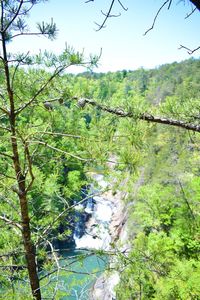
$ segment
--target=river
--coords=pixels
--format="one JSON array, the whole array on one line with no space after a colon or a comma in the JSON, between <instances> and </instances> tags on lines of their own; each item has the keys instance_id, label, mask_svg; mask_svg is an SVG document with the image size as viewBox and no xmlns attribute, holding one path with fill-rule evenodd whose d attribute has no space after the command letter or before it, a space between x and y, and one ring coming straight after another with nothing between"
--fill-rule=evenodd
<instances>
[{"instance_id":1,"label":"river","mask_svg":"<svg viewBox=\"0 0 200 300\"><path fill-rule=\"evenodd\" d=\"M98 182L98 191L92 190L92 194L98 194L93 196L92 203L90 197L86 206L77 205L77 214L83 209L90 214L90 217L86 224L84 234L80 236L80 232L83 224L77 223L74 233L75 249L69 251L63 254L64 258L66 259L64 263L68 265L70 264L71 273L67 276L59 277L59 281L62 286L61 289L66 292L66 295L60 299L65 300L88 300L90 297L92 287L98 278L105 269L108 264L108 259L106 255L102 254L101 255L97 254L98 250L110 250L110 243L112 239L109 227L112 220L113 214L116 207L113 207L113 201L105 196L104 190L109 188L109 187L102 174L98 174L93 175L93 179ZM99 196L100 189L103 194Z\"/></svg>"},{"instance_id":2,"label":"river","mask_svg":"<svg viewBox=\"0 0 200 300\"><path fill-rule=\"evenodd\" d=\"M67 274L69 275L64 275L59 277L59 282L62 286L61 289L67 294L63 297L59 300L89 300L92 286L100 275L105 269L107 264L107 260L106 256L100 256L90 252L86 250L76 250L71 251L63 255L67 260L67 264L71 264L69 269L73 272ZM66 264L66 259L65 262Z\"/></svg>"}]
</instances>

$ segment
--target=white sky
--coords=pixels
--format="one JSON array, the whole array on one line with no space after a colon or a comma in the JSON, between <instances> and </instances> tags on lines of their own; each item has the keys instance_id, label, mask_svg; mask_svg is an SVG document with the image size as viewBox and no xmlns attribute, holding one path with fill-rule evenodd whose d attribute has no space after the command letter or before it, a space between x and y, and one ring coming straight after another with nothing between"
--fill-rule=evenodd
<instances>
[{"instance_id":1,"label":"white sky","mask_svg":"<svg viewBox=\"0 0 200 300\"><path fill-rule=\"evenodd\" d=\"M191 5L188 4L184 5L184 1L177 4L178 1L174 0L170 10L163 9L158 18L154 29L144 36L144 32L151 26L156 12L165 0L121 0L124 6L128 7L128 12L124 11L116 2L113 13L121 13L121 16L117 18L110 18L107 23L105 28L100 31L96 32L97 27L94 22L102 23L103 19L101 9L105 12L108 10L111 0L96 0L86 4L84 0L50 0L48 3L36 5L30 14L29 22L31 27L36 22L44 20L48 21L53 17L59 29L58 38L53 42L41 37L34 38L20 37L14 43L10 44L10 49L15 52L20 51L25 52L31 49L32 53L37 53L39 49L52 51L58 53L62 52L66 42L77 50L81 51L84 49L86 56L90 53L99 54L102 47L102 54L99 68L94 71L101 72L114 71L123 69L132 70L142 67L149 68L155 67L165 63L184 60L190 57L186 50L178 50L180 43L192 49L200 45L199 32L200 12L196 11L190 18L185 19L186 14L191 11ZM198 57L200 52L196 52L193 56Z\"/></svg>"}]
</instances>

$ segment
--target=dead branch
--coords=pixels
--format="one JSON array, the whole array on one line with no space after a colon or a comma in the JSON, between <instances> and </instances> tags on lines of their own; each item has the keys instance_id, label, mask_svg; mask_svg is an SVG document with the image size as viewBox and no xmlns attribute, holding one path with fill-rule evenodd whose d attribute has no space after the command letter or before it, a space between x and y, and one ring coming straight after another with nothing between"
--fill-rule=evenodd
<instances>
[{"instance_id":1,"label":"dead branch","mask_svg":"<svg viewBox=\"0 0 200 300\"><path fill-rule=\"evenodd\" d=\"M55 132L51 132L45 131L47 132L39 131L34 134L42 134L56 136L68 137L78 139L86 139L86 137L84 137L77 135L62 133Z\"/></svg>"},{"instance_id":2,"label":"dead branch","mask_svg":"<svg viewBox=\"0 0 200 300\"><path fill-rule=\"evenodd\" d=\"M186 15L185 19L189 18L197 9L196 7L193 9L192 10L189 14Z\"/></svg>"},{"instance_id":3,"label":"dead branch","mask_svg":"<svg viewBox=\"0 0 200 300\"><path fill-rule=\"evenodd\" d=\"M3 112L7 115L9 115L9 111L6 109L2 107L0 107L0 110Z\"/></svg>"},{"instance_id":4,"label":"dead branch","mask_svg":"<svg viewBox=\"0 0 200 300\"><path fill-rule=\"evenodd\" d=\"M107 20L110 16L112 10L115 0L112 0L110 7L108 11L104 20L100 26L99 24L99 28L96 30L98 31L105 27L105 24ZM96 24L98 25L97 22Z\"/></svg>"},{"instance_id":5,"label":"dead branch","mask_svg":"<svg viewBox=\"0 0 200 300\"><path fill-rule=\"evenodd\" d=\"M0 219L6 223L7 225L11 225L16 227L22 231L22 226L18 223L15 221L11 220L4 216L0 216Z\"/></svg>"},{"instance_id":6,"label":"dead branch","mask_svg":"<svg viewBox=\"0 0 200 300\"><path fill-rule=\"evenodd\" d=\"M126 8L120 0L112 0L109 7L108 12L106 13L101 10L102 15L105 17L102 23L100 24L99 24L95 22L95 23L98 27L99 28L95 31L99 31L103 28L105 28L105 25L109 17L110 18L115 17L119 17L121 14L121 13L116 14L112 14L113 7L115 2L118 2L120 6L121 6L123 10L127 11L129 9L127 8ZM88 0L86 1L85 2L85 3L94 2L94 0Z\"/></svg>"},{"instance_id":7,"label":"dead branch","mask_svg":"<svg viewBox=\"0 0 200 300\"><path fill-rule=\"evenodd\" d=\"M199 50L200 48L200 46L196 47L198 48L193 49L193 50L188 48L188 47L181 45L180 45L179 49L183 49L187 50L188 54L191 55L195 52Z\"/></svg>"},{"instance_id":8,"label":"dead branch","mask_svg":"<svg viewBox=\"0 0 200 300\"><path fill-rule=\"evenodd\" d=\"M31 141L31 140L26 142L30 143L34 144L34 143L42 145L55 151L62 153L66 155L68 155L72 157L81 161L83 161L88 162L93 160L88 158L83 158L73 154L60 149L52 146L45 142L38 140L33 140Z\"/></svg>"},{"instance_id":9,"label":"dead branch","mask_svg":"<svg viewBox=\"0 0 200 300\"><path fill-rule=\"evenodd\" d=\"M54 289L54 293L52 299L55 299L56 294L58 290L59 279L58 281L58 279L61 267L60 267L59 263L58 258L55 251L54 252L54 248L52 244L49 240L46 240L50 247L52 255L55 261L57 267L56 270L57 268L56 273L56 285Z\"/></svg>"},{"instance_id":10,"label":"dead branch","mask_svg":"<svg viewBox=\"0 0 200 300\"><path fill-rule=\"evenodd\" d=\"M145 35L154 28L156 21L162 9L168 4L168 10L171 6L172 0L166 0L158 10L154 18L152 25L144 34Z\"/></svg>"}]
</instances>

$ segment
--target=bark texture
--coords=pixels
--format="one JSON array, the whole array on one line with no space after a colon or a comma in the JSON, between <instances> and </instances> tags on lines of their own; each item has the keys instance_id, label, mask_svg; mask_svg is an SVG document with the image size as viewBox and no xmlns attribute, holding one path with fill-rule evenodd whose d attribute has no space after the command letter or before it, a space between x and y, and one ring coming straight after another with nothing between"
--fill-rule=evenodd
<instances>
[{"instance_id":1,"label":"bark texture","mask_svg":"<svg viewBox=\"0 0 200 300\"><path fill-rule=\"evenodd\" d=\"M12 189L17 193L19 200L21 212L22 234L28 271L31 289L33 297L37 300L41 300L41 295L38 275L37 271L36 258L35 248L33 243L31 239L30 220L29 218L28 203L26 188L26 179L23 174L20 162L19 152L17 140L16 127L16 118L15 107L14 94L11 86L10 73L8 63L6 44L6 38L5 33L3 30L1 33L2 48L3 50L3 56L2 60L4 65L4 69L6 85L9 102L9 110L6 112L8 116L10 125L10 130L11 136L10 140L12 149L12 153L13 165L15 172L17 187Z\"/></svg>"},{"instance_id":2,"label":"bark texture","mask_svg":"<svg viewBox=\"0 0 200 300\"><path fill-rule=\"evenodd\" d=\"M149 122L163 124L174 126L182 128L196 132L200 132L200 124L197 124L189 123L179 120L168 118L167 118L156 116L150 115L152 114L143 113L136 115L132 112L126 112L121 109L115 108L111 108L100 104L94 101L89 99L85 99L85 102L102 110L112 114L116 115L120 117L125 117L134 118L147 121Z\"/></svg>"}]
</instances>

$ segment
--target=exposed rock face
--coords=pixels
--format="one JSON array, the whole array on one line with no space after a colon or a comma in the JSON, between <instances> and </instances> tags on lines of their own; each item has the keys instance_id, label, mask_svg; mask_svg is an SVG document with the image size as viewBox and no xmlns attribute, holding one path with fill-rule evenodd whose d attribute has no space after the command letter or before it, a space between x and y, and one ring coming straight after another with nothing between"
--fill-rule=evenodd
<instances>
[{"instance_id":1,"label":"exposed rock face","mask_svg":"<svg viewBox=\"0 0 200 300\"><path fill-rule=\"evenodd\" d=\"M91 299L92 300L113 300L117 299L115 297L114 287L118 284L119 280L119 274L116 272L113 273L113 274L108 277L105 276L107 275L103 275L97 279L93 288Z\"/></svg>"},{"instance_id":2,"label":"exposed rock face","mask_svg":"<svg viewBox=\"0 0 200 300\"><path fill-rule=\"evenodd\" d=\"M123 251L128 249L129 247L127 243L128 239L127 232L127 212L125 208L123 200L126 196L126 193L120 192L113 194L111 190L102 194L103 197L109 199L112 203L112 214L111 221L109 225L109 231L111 238L111 242L115 242L115 244L118 240L121 246L119 250ZM110 275L103 274L99 277L93 286L90 299L93 300L115 300L116 298L114 288L118 284L119 280L119 273L115 271L109 274ZM110 264L115 263L111 261Z\"/></svg>"},{"instance_id":3,"label":"exposed rock face","mask_svg":"<svg viewBox=\"0 0 200 300\"><path fill-rule=\"evenodd\" d=\"M137 228L137 224L134 224L135 229L131 233L128 234L128 209L125 205L123 201L127 196L129 194L118 191L114 196L110 190L108 193L107 191L107 196L113 204L113 212L111 221L109 227L111 237L112 241L117 245L118 250L128 255L130 248L129 240L134 239L135 235L135 230ZM99 277L95 283L91 295L91 300L116 300L115 287L119 283L120 277L119 273L115 271L108 275L104 274ZM132 198L134 199L140 186L144 183L144 168L141 168L140 173L138 180L134 183L133 188ZM128 206L134 205L134 201L129 202ZM111 268L114 263L114 261L110 261ZM125 185L127 183L122 181L121 185Z\"/></svg>"}]
</instances>

